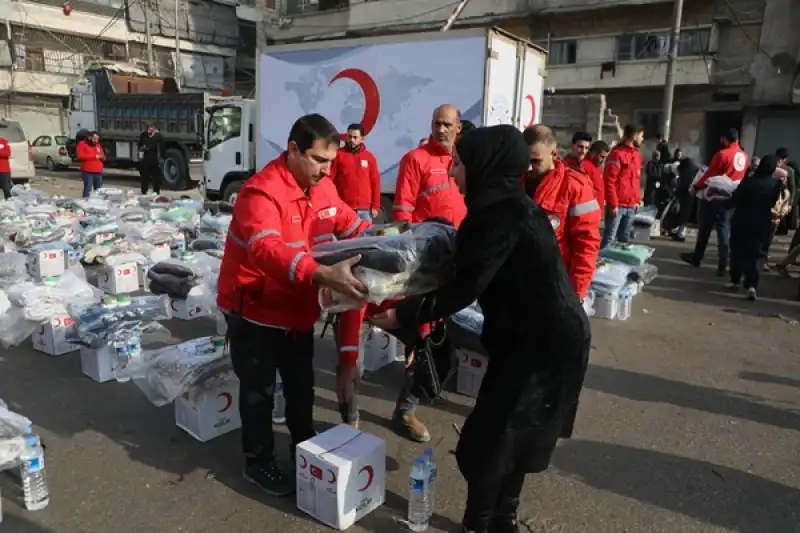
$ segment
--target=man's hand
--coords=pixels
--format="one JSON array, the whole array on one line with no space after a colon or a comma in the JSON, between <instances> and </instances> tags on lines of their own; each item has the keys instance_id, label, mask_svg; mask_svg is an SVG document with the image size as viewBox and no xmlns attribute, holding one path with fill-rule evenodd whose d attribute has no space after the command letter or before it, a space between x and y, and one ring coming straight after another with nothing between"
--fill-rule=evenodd
<instances>
[{"instance_id":1,"label":"man's hand","mask_svg":"<svg viewBox=\"0 0 800 533\"><path fill-rule=\"evenodd\" d=\"M372 209L371 212L372 218L374 219L378 217L380 213L380 210L376 209Z\"/></svg>"},{"instance_id":2,"label":"man's hand","mask_svg":"<svg viewBox=\"0 0 800 533\"><path fill-rule=\"evenodd\" d=\"M618 208L616 207L612 207L611 206L610 211L613 216L617 216L618 212Z\"/></svg>"},{"instance_id":3,"label":"man's hand","mask_svg":"<svg viewBox=\"0 0 800 533\"><path fill-rule=\"evenodd\" d=\"M362 301L367 297L367 288L352 274L352 268L359 263L362 256L358 255L349 259L342 261L331 266L320 265L314 275L314 281L320 285L330 288L338 293L355 300Z\"/></svg>"},{"instance_id":4,"label":"man's hand","mask_svg":"<svg viewBox=\"0 0 800 533\"><path fill-rule=\"evenodd\" d=\"M357 389L360 382L360 373L358 365L350 366L340 366L337 368L336 379L336 391L338 402L342 404L348 403L353 394Z\"/></svg>"}]
</instances>

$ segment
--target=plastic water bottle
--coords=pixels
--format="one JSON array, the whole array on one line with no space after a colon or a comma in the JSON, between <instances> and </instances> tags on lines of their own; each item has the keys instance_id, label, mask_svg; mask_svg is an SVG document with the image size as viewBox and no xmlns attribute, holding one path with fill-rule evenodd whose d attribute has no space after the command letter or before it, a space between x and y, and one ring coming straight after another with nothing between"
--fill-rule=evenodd
<instances>
[{"instance_id":1,"label":"plastic water bottle","mask_svg":"<svg viewBox=\"0 0 800 533\"><path fill-rule=\"evenodd\" d=\"M437 480L438 468L437 463L433 455L433 449L427 448L424 452L424 456L428 473L428 489L429 519L433 515L435 504L436 480Z\"/></svg>"},{"instance_id":2,"label":"plastic water bottle","mask_svg":"<svg viewBox=\"0 0 800 533\"><path fill-rule=\"evenodd\" d=\"M127 342L128 348L128 354L129 362L134 361L140 360L142 355L142 351L141 342L138 334L136 331L132 331L128 338Z\"/></svg>"},{"instance_id":3,"label":"plastic water bottle","mask_svg":"<svg viewBox=\"0 0 800 533\"><path fill-rule=\"evenodd\" d=\"M419 457L411 470L410 475L408 506L408 525L410 530L416 532L421 532L427 530L430 515L428 511L429 507L429 492L428 475L425 458Z\"/></svg>"},{"instance_id":4,"label":"plastic water bottle","mask_svg":"<svg viewBox=\"0 0 800 533\"><path fill-rule=\"evenodd\" d=\"M44 455L44 451L40 444L38 437L28 427L25 431L25 447L20 457L23 462L21 469L21 476L25 505L28 510L33 511L42 509L49 504L49 491L46 477Z\"/></svg>"},{"instance_id":5,"label":"plastic water bottle","mask_svg":"<svg viewBox=\"0 0 800 533\"><path fill-rule=\"evenodd\" d=\"M112 345L115 356L115 366L114 368L117 381L122 382L126 382L131 379L128 377L120 377L119 372L127 366L129 361L129 345L127 341L123 339L113 341Z\"/></svg>"},{"instance_id":6,"label":"plastic water bottle","mask_svg":"<svg viewBox=\"0 0 800 533\"><path fill-rule=\"evenodd\" d=\"M274 396L274 405L272 417L273 424L282 424L286 423L285 408L285 402L283 382L278 372L276 372L276 382Z\"/></svg>"}]
</instances>

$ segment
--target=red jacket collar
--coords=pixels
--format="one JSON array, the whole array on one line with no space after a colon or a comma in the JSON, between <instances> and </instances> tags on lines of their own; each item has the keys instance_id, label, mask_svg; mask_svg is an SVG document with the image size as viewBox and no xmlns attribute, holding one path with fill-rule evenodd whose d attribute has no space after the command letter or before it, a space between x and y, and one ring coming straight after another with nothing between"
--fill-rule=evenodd
<instances>
[{"instance_id":1,"label":"red jacket collar","mask_svg":"<svg viewBox=\"0 0 800 533\"><path fill-rule=\"evenodd\" d=\"M448 149L444 146L434 140L432 136L429 135L428 142L423 145L422 148L429 152L432 155L439 156L448 155L452 155L452 151Z\"/></svg>"},{"instance_id":2,"label":"red jacket collar","mask_svg":"<svg viewBox=\"0 0 800 533\"><path fill-rule=\"evenodd\" d=\"M285 152L274 161L274 170L286 187L286 196L288 200L295 201L302 198L307 198L312 201L315 197L315 193L319 185L309 187L309 193L307 196L297 183L294 177L288 167L287 158L287 153Z\"/></svg>"}]
</instances>

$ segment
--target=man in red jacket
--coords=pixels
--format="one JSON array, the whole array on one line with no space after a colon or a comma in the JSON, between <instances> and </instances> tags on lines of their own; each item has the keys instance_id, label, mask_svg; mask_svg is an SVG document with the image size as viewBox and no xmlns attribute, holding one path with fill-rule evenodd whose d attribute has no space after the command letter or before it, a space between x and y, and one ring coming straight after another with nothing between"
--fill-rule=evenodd
<instances>
[{"instance_id":1,"label":"man in red jacket","mask_svg":"<svg viewBox=\"0 0 800 533\"><path fill-rule=\"evenodd\" d=\"M273 455L274 441L271 422L277 369L283 381L286 400L286 415L293 455L295 445L313 436L314 371L312 361L314 353L313 328L321 313L317 297L321 285L356 300L365 299L366 289L353 275L351 269L360 260L357 256L331 266L320 265L308 252L312 244L353 237L370 226L338 197L332 181L326 178L339 146L339 134L325 117L314 114L299 118L291 128L287 150L248 180L241 190L234 208L218 280L218 306L226 316L232 364L240 383L239 408L242 427L242 444L246 460L244 477L268 494L280 496L293 493L293 481L278 468ZM359 377L355 356L342 354L340 378L354 382Z\"/></svg>"},{"instance_id":2,"label":"man in red jacket","mask_svg":"<svg viewBox=\"0 0 800 533\"><path fill-rule=\"evenodd\" d=\"M601 213L605 213L605 186L603 178L604 166L610 151L608 144L602 140L598 140L592 144L589 155L585 160L584 169L592 180L593 185L598 203L601 209Z\"/></svg>"},{"instance_id":3,"label":"man in red jacket","mask_svg":"<svg viewBox=\"0 0 800 533\"><path fill-rule=\"evenodd\" d=\"M401 160L397 176L395 198L393 208L393 219L397 221L420 222L433 217L445 218L457 228L466 215L466 208L463 195L459 191L449 173L454 143L461 130L461 114L457 107L448 104L438 107L434 112L431 123L431 135L425 144L408 152Z\"/></svg>"},{"instance_id":4,"label":"man in red jacket","mask_svg":"<svg viewBox=\"0 0 800 533\"><path fill-rule=\"evenodd\" d=\"M681 254L681 260L694 266L699 267L704 256L712 229L716 228L717 236L718 257L717 276L722 278L726 272L729 252L730 224L733 210L729 208L726 201L722 199L705 200L701 199L698 215L698 235L694 252ZM733 181L738 182L742 180L746 174L749 163L749 158L739 144L739 133L737 129L732 128L720 138L721 149L714 155L707 170L691 187L689 193L694 195L696 191L701 191L706 188L708 179L717 176L725 175Z\"/></svg>"},{"instance_id":5,"label":"man in red jacket","mask_svg":"<svg viewBox=\"0 0 800 533\"><path fill-rule=\"evenodd\" d=\"M9 142L4 138L0 137L0 186L2 188L5 199L9 199L11 196L11 192L12 184L10 163L11 153L11 148Z\"/></svg>"},{"instance_id":6,"label":"man in red jacket","mask_svg":"<svg viewBox=\"0 0 800 533\"><path fill-rule=\"evenodd\" d=\"M331 170L331 176L341 199L354 210L362 219L371 221L380 214L381 184L380 174L376 160L373 154L369 152L364 144L364 128L359 124L350 124L347 131L347 140L344 147L340 148Z\"/></svg>"},{"instance_id":7,"label":"man in red jacket","mask_svg":"<svg viewBox=\"0 0 800 533\"><path fill-rule=\"evenodd\" d=\"M642 127L625 125L622 141L610 151L604 171L605 199L606 204L605 217L605 226L601 245L602 249L612 241L628 242L634 218L639 209L641 201L641 182L642 158L639 150L644 138L644 132Z\"/></svg>"},{"instance_id":8,"label":"man in red jacket","mask_svg":"<svg viewBox=\"0 0 800 533\"><path fill-rule=\"evenodd\" d=\"M552 225L572 284L580 298L586 298L594 274L600 243L599 229L601 213L590 178L578 168L573 168L555 158L557 151L556 139L551 129L543 125L534 125L522 132L531 154L529 173L524 177L524 185L527 193L547 215ZM583 154L587 152L591 142L576 136L580 143L585 143Z\"/></svg>"},{"instance_id":9,"label":"man in red jacket","mask_svg":"<svg viewBox=\"0 0 800 533\"><path fill-rule=\"evenodd\" d=\"M103 173L105 157L104 151L100 143L98 132L92 132L84 139L77 143L76 150L76 155L79 162L83 180L83 187L82 196L87 199L93 190L101 188L103 184Z\"/></svg>"}]
</instances>

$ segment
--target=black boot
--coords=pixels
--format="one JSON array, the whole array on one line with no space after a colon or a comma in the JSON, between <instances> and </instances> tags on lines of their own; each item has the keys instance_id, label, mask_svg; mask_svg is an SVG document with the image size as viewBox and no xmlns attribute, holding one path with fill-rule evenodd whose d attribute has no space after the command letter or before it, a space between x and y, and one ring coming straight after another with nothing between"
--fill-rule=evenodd
<instances>
[{"instance_id":1,"label":"black boot","mask_svg":"<svg viewBox=\"0 0 800 533\"><path fill-rule=\"evenodd\" d=\"M500 499L495 513L490 522L488 533L520 533L520 526L517 513L520 501L519 495L516 497L506 497Z\"/></svg>"},{"instance_id":2,"label":"black boot","mask_svg":"<svg viewBox=\"0 0 800 533\"><path fill-rule=\"evenodd\" d=\"M462 523L462 533L489 533L489 527L491 516L486 516L481 513L480 516L476 516L477 513L472 513L468 507L465 513Z\"/></svg>"}]
</instances>

